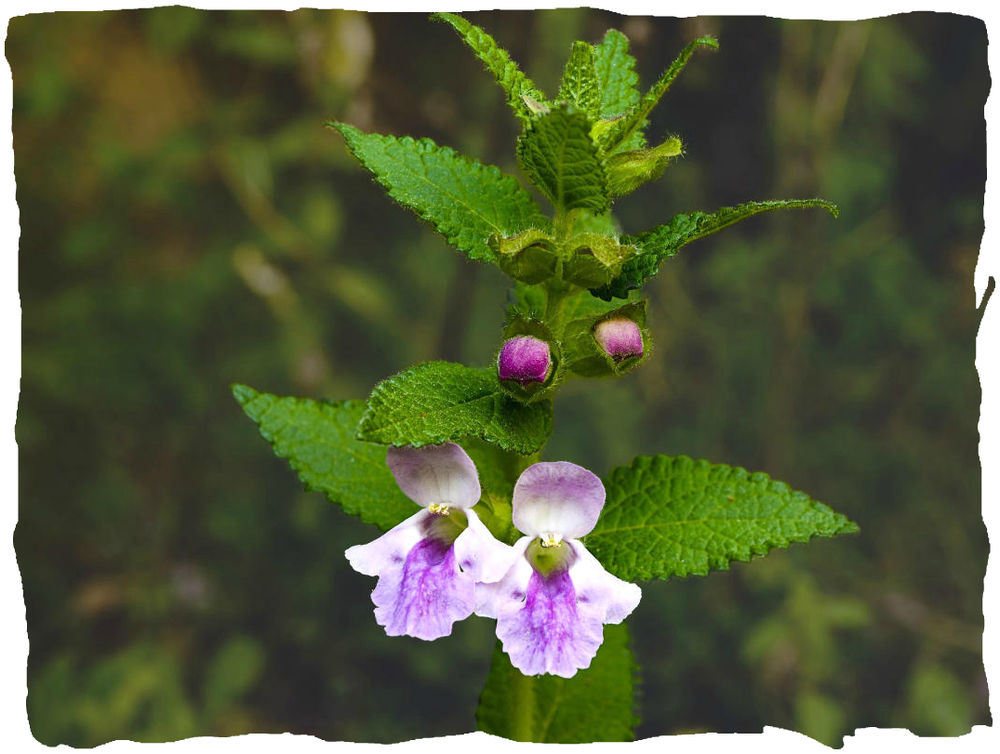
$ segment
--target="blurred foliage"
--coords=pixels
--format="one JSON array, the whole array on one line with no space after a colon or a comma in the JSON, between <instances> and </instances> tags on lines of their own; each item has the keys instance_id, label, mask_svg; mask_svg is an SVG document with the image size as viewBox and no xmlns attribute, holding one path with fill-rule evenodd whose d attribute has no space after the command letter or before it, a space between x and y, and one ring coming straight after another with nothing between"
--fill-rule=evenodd
<instances>
[{"instance_id":1,"label":"blurred foliage","mask_svg":"<svg viewBox=\"0 0 1000 754\"><path fill-rule=\"evenodd\" d=\"M227 393L235 380L274 392L334 398L364 397L376 381L416 361L438 357L485 365L495 351L506 293L502 275L463 260L374 186L322 122L332 117L368 130L431 137L514 172L514 123L490 79L446 29L420 15L170 9L30 15L11 20L6 50L13 72L15 173L20 217L23 377L18 419L20 514L15 543L23 580L30 641L28 710L33 732L42 743L92 746L118 737L145 740L286 730L340 740L389 741L469 731L493 644L491 621L471 618L438 643L385 637L370 615L370 581L348 570L342 550L375 532L300 488L281 460L271 457ZM644 367L615 382L570 384L559 399L550 459L572 459L602 472L643 453L685 454L766 471L822 499L861 524L861 535L784 551L706 578L650 583L630 626L644 681L641 736L688 731L759 731L764 724L796 729L833 745L857 726L906 726L923 735L957 735L990 720L982 661L982 585L988 544L980 514L973 274L982 230L985 159L986 36L983 22L953 15L918 13L860 22L783 21L759 18L627 19L601 10L472 13L550 93L574 37L595 41L612 25L629 35L646 86L693 37L717 34L722 51L699 57L653 115L650 140L680 133L688 151L660 180L618 203L622 228L635 233L681 212L787 195L822 195L841 204L839 222L816 213L761 218L686 248L648 287L655 350Z\"/></svg>"}]
</instances>

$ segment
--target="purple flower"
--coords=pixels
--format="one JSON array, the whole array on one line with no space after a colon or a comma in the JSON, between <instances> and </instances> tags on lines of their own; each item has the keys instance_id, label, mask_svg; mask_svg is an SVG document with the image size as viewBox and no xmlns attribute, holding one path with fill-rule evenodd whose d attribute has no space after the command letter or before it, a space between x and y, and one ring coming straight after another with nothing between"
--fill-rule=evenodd
<instances>
[{"instance_id":1,"label":"purple flower","mask_svg":"<svg viewBox=\"0 0 1000 754\"><path fill-rule=\"evenodd\" d=\"M620 622L636 608L642 595L639 587L616 578L606 571L578 539L593 530L605 501L605 490L599 478L588 470L568 462L541 462L526 468L514 487L512 502L513 524L525 535L512 547L512 562L506 574L495 583L479 584L476 589L476 614L497 619L496 632L513 665L526 675L549 673L567 678L589 666L603 640L603 624Z\"/></svg>"},{"instance_id":2,"label":"purple flower","mask_svg":"<svg viewBox=\"0 0 1000 754\"><path fill-rule=\"evenodd\" d=\"M498 359L498 372L500 380L512 380L524 384L533 382L542 383L548 378L552 363L549 346L545 341L531 336L518 336L508 340L503 344Z\"/></svg>"},{"instance_id":3,"label":"purple flower","mask_svg":"<svg viewBox=\"0 0 1000 754\"><path fill-rule=\"evenodd\" d=\"M475 465L462 448L453 442L436 446L389 448L386 460L399 488L422 509L371 543L350 547L345 554L353 568L361 573L380 577L372 594L376 620L390 636L407 635L430 641L450 634L453 623L469 616L475 608L475 583L499 580L509 567L512 547L496 541L472 509L480 498L481 490Z\"/></svg>"},{"instance_id":4,"label":"purple flower","mask_svg":"<svg viewBox=\"0 0 1000 754\"><path fill-rule=\"evenodd\" d=\"M599 322L594 330L594 336L603 350L617 362L633 356L641 356L643 352L643 345L642 336L638 324L633 320L623 317L618 317Z\"/></svg>"}]
</instances>

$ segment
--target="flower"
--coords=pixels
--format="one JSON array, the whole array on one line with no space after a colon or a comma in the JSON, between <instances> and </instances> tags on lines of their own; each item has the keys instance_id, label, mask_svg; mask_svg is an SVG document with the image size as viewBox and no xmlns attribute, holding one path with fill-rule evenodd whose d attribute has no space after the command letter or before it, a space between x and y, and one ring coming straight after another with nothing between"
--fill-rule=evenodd
<instances>
[{"instance_id":1,"label":"flower","mask_svg":"<svg viewBox=\"0 0 1000 754\"><path fill-rule=\"evenodd\" d=\"M594 336L603 350L617 362L635 356L641 356L643 352L643 345L642 336L638 324L633 320L623 317L617 317L599 322L594 329Z\"/></svg>"},{"instance_id":2,"label":"flower","mask_svg":"<svg viewBox=\"0 0 1000 754\"><path fill-rule=\"evenodd\" d=\"M390 636L407 635L430 641L450 634L453 623L469 616L475 607L475 583L499 580L509 566L511 546L496 541L473 510L482 493L475 465L462 448L453 442L435 446L388 448L386 462L402 492L422 509L371 543L351 547L344 554L357 572L380 577L372 594L376 620Z\"/></svg>"},{"instance_id":3,"label":"flower","mask_svg":"<svg viewBox=\"0 0 1000 754\"><path fill-rule=\"evenodd\" d=\"M589 666L603 640L603 623L620 623L640 603L640 588L608 573L578 539L593 530L605 501L605 490L599 478L591 472L570 462L541 462L524 469L515 486L512 499L513 524L525 535L513 545L511 566L501 580L477 586L475 614L498 619L496 632L513 665L526 675L549 673L567 678Z\"/></svg>"},{"instance_id":4,"label":"flower","mask_svg":"<svg viewBox=\"0 0 1000 754\"><path fill-rule=\"evenodd\" d=\"M508 340L503 344L498 359L498 374L500 380L514 380L524 385L531 382L542 383L547 379L551 369L552 361L549 346L545 341L531 336L518 336Z\"/></svg>"}]
</instances>

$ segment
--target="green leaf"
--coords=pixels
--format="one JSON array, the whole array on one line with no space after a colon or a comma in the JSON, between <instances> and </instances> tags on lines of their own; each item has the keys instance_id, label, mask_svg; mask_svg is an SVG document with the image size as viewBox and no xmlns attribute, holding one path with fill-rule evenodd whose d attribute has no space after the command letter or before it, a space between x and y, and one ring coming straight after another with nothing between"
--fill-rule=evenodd
<instances>
[{"instance_id":1,"label":"green leaf","mask_svg":"<svg viewBox=\"0 0 1000 754\"><path fill-rule=\"evenodd\" d=\"M233 394L245 412L258 426L263 437L271 443L275 454L287 460L308 490L320 492L347 512L384 530L389 529L417 511L415 504L402 494L385 462L386 450L384 446L359 441L355 437L356 428L365 410L365 401L326 402L294 397L280 397L237 384L232 386Z\"/></svg>"},{"instance_id":2,"label":"green leaf","mask_svg":"<svg viewBox=\"0 0 1000 754\"><path fill-rule=\"evenodd\" d=\"M629 467L616 467L605 481L607 501L598 524L585 540L586 545L610 572L627 581L707 574L710 569L728 569L730 561L749 561L753 555L763 555L774 548L786 547L792 542L804 542L815 536L828 536L859 531L857 525L835 511L763 473L749 473L745 469L689 459L687 456L638 456Z\"/></svg>"},{"instance_id":3,"label":"green leaf","mask_svg":"<svg viewBox=\"0 0 1000 754\"><path fill-rule=\"evenodd\" d=\"M614 29L608 29L601 43L594 48L594 68L601 94L600 118L612 118L623 114L638 104L640 97L637 89L638 76L635 70L636 60L628 53L629 41L625 35Z\"/></svg>"},{"instance_id":4,"label":"green leaf","mask_svg":"<svg viewBox=\"0 0 1000 754\"><path fill-rule=\"evenodd\" d=\"M545 96L511 59L506 50L502 49L489 34L460 16L449 13L434 13L430 19L446 23L453 27L465 43L483 63L488 71L493 74L497 82L505 92L507 102L516 116L523 124L528 125L532 118L532 113L524 98L527 97L539 103L545 103Z\"/></svg>"},{"instance_id":5,"label":"green leaf","mask_svg":"<svg viewBox=\"0 0 1000 754\"><path fill-rule=\"evenodd\" d=\"M506 396L498 383L495 367L478 369L454 363L437 361L416 365L379 383L374 389L358 428L358 438L368 441L399 446L435 444L471 436L495 443L504 449L526 454L533 453L544 444L552 430L552 409L550 400L524 405Z\"/></svg>"},{"instance_id":6,"label":"green leaf","mask_svg":"<svg viewBox=\"0 0 1000 754\"><path fill-rule=\"evenodd\" d=\"M601 105L601 94L595 71L594 48L585 42L578 41L573 44L570 56L565 67L558 96L558 99L573 106L592 119L598 118Z\"/></svg>"},{"instance_id":7,"label":"green leaf","mask_svg":"<svg viewBox=\"0 0 1000 754\"><path fill-rule=\"evenodd\" d=\"M538 118L518 140L517 151L519 161L526 174L555 207L567 211L580 208L599 214L607 210L609 203L606 175L597 148L590 136L590 122L584 114L561 106Z\"/></svg>"},{"instance_id":8,"label":"green leaf","mask_svg":"<svg viewBox=\"0 0 1000 754\"><path fill-rule=\"evenodd\" d=\"M513 176L504 175L496 166L485 165L425 139L417 140L377 134L366 134L347 124L330 122L344 137L351 152L387 190L390 196L428 222L452 244L471 258L496 263L495 255L487 242L491 235L511 236L534 227L547 228L550 224L530 195Z\"/></svg>"},{"instance_id":9,"label":"green leaf","mask_svg":"<svg viewBox=\"0 0 1000 754\"><path fill-rule=\"evenodd\" d=\"M679 138L673 137L654 148L619 152L606 161L609 191L612 196L622 196L628 194L644 183L660 177L671 160L682 154L682 145Z\"/></svg>"},{"instance_id":10,"label":"green leaf","mask_svg":"<svg viewBox=\"0 0 1000 754\"><path fill-rule=\"evenodd\" d=\"M824 208L834 217L839 217L839 210L835 204L821 199L804 199L800 200L781 200L745 203L734 207L724 207L713 213L694 212L674 216L668 223L634 236L624 236L620 241L635 246L640 250L637 254L625 262L618 277L602 288L593 289L593 294L607 300L613 297L624 297L628 291L639 287L657 273L661 260L674 255L686 244L719 231L741 220L761 213L782 209Z\"/></svg>"},{"instance_id":11,"label":"green leaf","mask_svg":"<svg viewBox=\"0 0 1000 754\"><path fill-rule=\"evenodd\" d=\"M616 121L602 134L601 141L602 146L607 153L613 153L624 147L635 149L628 140L636 132L642 129L649 114L684 68L694 51L700 46L718 50L718 43L712 36L703 36L690 43L680 54L648 92L620 119Z\"/></svg>"},{"instance_id":12,"label":"green leaf","mask_svg":"<svg viewBox=\"0 0 1000 754\"><path fill-rule=\"evenodd\" d=\"M629 644L628 630L624 624L605 625L604 641L590 667L567 679L551 675L525 676L513 667L497 641L486 685L481 694L476 714L478 730L513 740L553 743L582 743L632 740L637 719L633 711L633 691L635 663Z\"/></svg>"}]
</instances>

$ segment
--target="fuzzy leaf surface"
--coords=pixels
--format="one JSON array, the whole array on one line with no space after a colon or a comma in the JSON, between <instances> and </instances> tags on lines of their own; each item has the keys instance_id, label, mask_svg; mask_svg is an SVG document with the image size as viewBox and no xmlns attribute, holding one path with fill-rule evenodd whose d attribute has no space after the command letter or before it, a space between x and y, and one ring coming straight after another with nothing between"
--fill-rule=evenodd
<instances>
[{"instance_id":1,"label":"fuzzy leaf surface","mask_svg":"<svg viewBox=\"0 0 1000 754\"><path fill-rule=\"evenodd\" d=\"M671 86L673 82L684 68L696 49L701 46L718 50L718 43L712 36L704 36L695 40L683 49L679 55L646 94L618 121L603 136L602 145L606 152L610 154L625 148L634 149L630 141L632 135L643 128L651 111Z\"/></svg>"},{"instance_id":2,"label":"fuzzy leaf surface","mask_svg":"<svg viewBox=\"0 0 1000 754\"><path fill-rule=\"evenodd\" d=\"M840 213L836 205L821 199L804 199L800 200L781 200L745 203L734 207L724 207L713 213L694 212L674 216L668 223L634 236L623 236L622 243L634 244L639 250L638 254L625 262L619 275L607 285L591 290L594 294L607 300L613 297L625 297L628 291L639 287L656 274L663 259L672 256L686 244L712 234L754 215L781 209L823 208L836 218Z\"/></svg>"},{"instance_id":3,"label":"fuzzy leaf surface","mask_svg":"<svg viewBox=\"0 0 1000 754\"><path fill-rule=\"evenodd\" d=\"M636 60L628 53L629 41L625 35L614 29L609 29L600 44L594 47L594 67L601 94L600 118L612 118L623 114L638 104L640 97L637 87L639 79L635 70Z\"/></svg>"},{"instance_id":4,"label":"fuzzy leaf surface","mask_svg":"<svg viewBox=\"0 0 1000 754\"><path fill-rule=\"evenodd\" d=\"M601 106L601 93L595 70L594 48L585 42L574 43L563 74L558 99L571 104L592 119L597 119Z\"/></svg>"},{"instance_id":5,"label":"fuzzy leaf surface","mask_svg":"<svg viewBox=\"0 0 1000 754\"><path fill-rule=\"evenodd\" d=\"M731 561L749 561L753 555L764 555L772 549L787 547L791 542L805 542L815 536L830 536L858 531L857 525L828 507L762 473L680 456L638 456L630 466L615 468L604 481L608 498L596 528L585 538L586 546L610 572L627 581L675 576L706 575L710 569L727 570Z\"/></svg>"},{"instance_id":6,"label":"fuzzy leaf surface","mask_svg":"<svg viewBox=\"0 0 1000 754\"><path fill-rule=\"evenodd\" d=\"M358 438L368 441L398 446L436 444L471 436L495 443L504 450L527 454L534 452L544 444L552 430L552 409L550 400L525 405L510 398L503 392L497 380L495 368L478 369L455 363L436 361L416 365L377 384L368 402L368 407L358 426Z\"/></svg>"},{"instance_id":7,"label":"fuzzy leaf surface","mask_svg":"<svg viewBox=\"0 0 1000 754\"><path fill-rule=\"evenodd\" d=\"M308 490L320 492L348 513L386 531L417 511L416 505L400 491L385 461L387 450L385 446L360 441L355 438L356 428L365 410L365 402L357 400L330 402L293 397L282 397L257 391L245 385L234 385L232 391L247 416L257 424L261 435L271 444L275 454L287 460Z\"/></svg>"},{"instance_id":8,"label":"fuzzy leaf surface","mask_svg":"<svg viewBox=\"0 0 1000 754\"><path fill-rule=\"evenodd\" d=\"M462 17L451 13L434 13L431 19L449 24L492 74L505 93L507 102L518 119L526 126L531 120L531 112L525 103L523 97L527 96L540 103L545 103L545 96L511 59L508 53L485 31Z\"/></svg>"},{"instance_id":9,"label":"fuzzy leaf surface","mask_svg":"<svg viewBox=\"0 0 1000 754\"><path fill-rule=\"evenodd\" d=\"M485 165L429 140L364 133L345 123L328 123L343 135L351 152L387 190L390 196L429 223L449 242L473 259L496 263L495 254L487 242L491 235L511 236L533 227L546 228L551 224L529 194L514 177L503 174L497 166Z\"/></svg>"},{"instance_id":10,"label":"fuzzy leaf surface","mask_svg":"<svg viewBox=\"0 0 1000 754\"><path fill-rule=\"evenodd\" d=\"M557 207L566 210L585 209L599 215L608 209L609 204L606 175L596 146L590 138L590 122L584 114L561 106L537 118L532 125L518 140L517 153L520 164L535 186Z\"/></svg>"},{"instance_id":11,"label":"fuzzy leaf surface","mask_svg":"<svg viewBox=\"0 0 1000 754\"><path fill-rule=\"evenodd\" d=\"M478 730L513 740L551 743L586 743L602 741L631 741L634 737L634 727L637 721L633 711L633 691L635 664L625 623L604 627L604 641L590 667L567 679L550 675L524 676L513 666L497 641L486 684L481 694L476 714ZM521 704L530 705L529 709L512 708L514 698Z\"/></svg>"}]
</instances>

